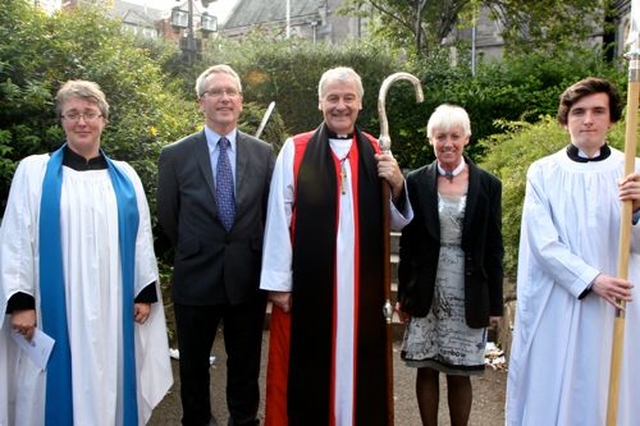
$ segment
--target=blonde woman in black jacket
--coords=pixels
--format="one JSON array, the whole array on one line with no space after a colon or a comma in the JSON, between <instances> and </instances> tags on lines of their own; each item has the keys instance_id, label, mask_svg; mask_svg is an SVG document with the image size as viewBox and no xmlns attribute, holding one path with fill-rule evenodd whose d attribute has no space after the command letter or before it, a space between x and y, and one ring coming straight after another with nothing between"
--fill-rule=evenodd
<instances>
[{"instance_id":1,"label":"blonde woman in black jacket","mask_svg":"<svg viewBox=\"0 0 640 426\"><path fill-rule=\"evenodd\" d=\"M496 325L502 315L503 247L501 232L501 181L476 165L462 153L471 136L469 116L460 106L444 104L438 107L429 119L427 132L437 160L412 172L407 178L407 186L414 215L412 222L403 229L400 245L399 294L398 310L407 325L403 345L402 356L407 366L417 368L416 392L423 425L437 425L439 396L439 374L444 373L447 378L448 399L451 424L455 426L468 424L472 400L470 376L483 373L487 327Z\"/></svg>"}]
</instances>

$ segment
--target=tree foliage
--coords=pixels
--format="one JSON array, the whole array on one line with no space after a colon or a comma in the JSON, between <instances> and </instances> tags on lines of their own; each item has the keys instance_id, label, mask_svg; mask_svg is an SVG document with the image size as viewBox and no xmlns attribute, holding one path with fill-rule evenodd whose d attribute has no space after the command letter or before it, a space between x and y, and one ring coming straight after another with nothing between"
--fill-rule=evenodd
<instances>
[{"instance_id":1,"label":"tree foliage","mask_svg":"<svg viewBox=\"0 0 640 426\"><path fill-rule=\"evenodd\" d=\"M606 12L611 1L577 0L558 1L554 0L483 0L481 4L491 10L493 19L500 22L502 28L501 35L505 42L506 50L511 53L517 52L524 53L540 50L556 50L558 46L563 47L568 41L575 45L577 42L587 40L589 36L605 28Z\"/></svg>"},{"instance_id":2,"label":"tree foliage","mask_svg":"<svg viewBox=\"0 0 640 426\"><path fill-rule=\"evenodd\" d=\"M530 51L542 48L554 48L558 42L565 40L583 40L593 33L594 25L604 27L606 6L612 1L570 0L560 2L552 0L416 0L347 0L339 12L353 16L370 17L370 30L374 36L388 41L401 48L413 47L412 52L424 57L429 57L436 51L443 40L457 28L470 28L483 8L489 11L492 18L499 23L507 51L516 52Z\"/></svg>"},{"instance_id":3,"label":"tree foliage","mask_svg":"<svg viewBox=\"0 0 640 426\"><path fill-rule=\"evenodd\" d=\"M85 7L48 16L24 0L7 0L0 5L0 36L4 40L0 47L0 104L0 150L2 157L0 164L0 200L5 200L13 171L21 158L31 154L51 151L60 146L64 138L55 113L54 96L61 84L70 79L85 79L97 82L103 90L111 107L111 116L102 139L102 147L115 158L130 161L141 176L148 192L152 194L155 187L155 163L160 146L195 128L196 109L194 103L184 101L180 94L167 83L159 67L134 42L129 34L123 34L119 22L105 18L103 11Z\"/></svg>"}]
</instances>

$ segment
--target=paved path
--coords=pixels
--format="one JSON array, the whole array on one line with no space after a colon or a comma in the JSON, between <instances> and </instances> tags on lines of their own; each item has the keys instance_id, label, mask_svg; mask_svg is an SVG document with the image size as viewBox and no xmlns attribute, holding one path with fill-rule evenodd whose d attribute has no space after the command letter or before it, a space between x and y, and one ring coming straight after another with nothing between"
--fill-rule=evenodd
<instances>
[{"instance_id":1,"label":"paved path","mask_svg":"<svg viewBox=\"0 0 640 426\"><path fill-rule=\"evenodd\" d=\"M504 424L504 389L506 381L506 373L502 371L495 371L488 369L484 376L472 378L474 398L469 426L500 426ZM405 367L399 356L400 341L395 341L394 346L394 360L395 426L421 426L414 390L415 376L415 370ZM221 426L226 425L228 414L226 408L224 393L226 378L225 357L221 332L219 332L212 353L218 357L211 369L211 393L214 413ZM148 425L153 426L180 425L181 409L179 394L178 361L172 361L175 382L170 392L156 409ZM260 408L260 417L264 417L264 393L266 366L266 356L268 348L268 330L263 333L263 358L261 374L261 386L263 399ZM446 389L444 376L441 381L440 426L449 426L446 398Z\"/></svg>"}]
</instances>

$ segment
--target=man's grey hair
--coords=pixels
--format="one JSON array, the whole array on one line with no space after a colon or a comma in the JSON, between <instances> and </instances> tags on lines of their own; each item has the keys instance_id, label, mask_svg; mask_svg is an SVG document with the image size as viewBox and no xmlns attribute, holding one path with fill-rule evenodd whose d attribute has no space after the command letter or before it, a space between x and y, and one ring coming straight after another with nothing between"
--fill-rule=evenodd
<instances>
[{"instance_id":1,"label":"man's grey hair","mask_svg":"<svg viewBox=\"0 0 640 426\"><path fill-rule=\"evenodd\" d=\"M326 91L326 87L329 83L337 81L342 82L352 82L356 83L357 91L360 100L362 100L364 93L362 82L360 77L351 67L338 67L327 70L321 77L318 87L318 95L320 100L322 100Z\"/></svg>"},{"instance_id":2,"label":"man's grey hair","mask_svg":"<svg viewBox=\"0 0 640 426\"><path fill-rule=\"evenodd\" d=\"M218 64L210 67L200 74L196 81L195 88L197 98L201 98L204 94L206 90L206 81L208 77L212 74L226 74L231 76L235 79L238 92L242 94L242 86L240 78L238 74L230 66L223 64Z\"/></svg>"}]
</instances>

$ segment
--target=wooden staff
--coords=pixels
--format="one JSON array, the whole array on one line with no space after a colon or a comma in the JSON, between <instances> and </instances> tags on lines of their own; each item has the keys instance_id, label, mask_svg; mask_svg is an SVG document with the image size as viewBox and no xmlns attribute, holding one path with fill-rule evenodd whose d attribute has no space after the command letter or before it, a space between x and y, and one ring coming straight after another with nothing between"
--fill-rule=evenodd
<instances>
[{"instance_id":1,"label":"wooden staff","mask_svg":"<svg viewBox=\"0 0 640 426\"><path fill-rule=\"evenodd\" d=\"M388 415L387 422L389 426L394 425L393 375L393 328L392 324L393 308L390 300L391 296L390 261L390 221L388 201L390 197L390 189L388 184L382 184L382 191L383 246L384 269L383 274L384 294L385 302L383 308L383 314L386 319L386 351L387 411ZM380 147L383 153L390 153L391 142L385 105L386 96L389 86L397 80L408 80L414 85L417 103L422 102L424 98L422 88L419 79L411 74L404 72L398 72L387 77L383 82L380 88L378 100L378 111L380 120L381 134L379 138Z\"/></svg>"},{"instance_id":2,"label":"wooden staff","mask_svg":"<svg viewBox=\"0 0 640 426\"><path fill-rule=\"evenodd\" d=\"M640 40L639 40L637 15L640 11L639 1L633 0L631 14L633 22L628 42L631 42L630 51L625 55L629 61L628 87L625 138L625 147L624 176L627 176L635 171L635 161L637 141L638 111L640 91ZM623 309L616 309L614 323L607 414L607 426L617 426L617 420L622 359L624 342L625 314L624 307L626 303L622 300L618 300ZM630 251L630 239L632 220L632 200L622 201L618 254L617 276L622 279L628 279L628 274Z\"/></svg>"}]
</instances>

